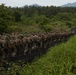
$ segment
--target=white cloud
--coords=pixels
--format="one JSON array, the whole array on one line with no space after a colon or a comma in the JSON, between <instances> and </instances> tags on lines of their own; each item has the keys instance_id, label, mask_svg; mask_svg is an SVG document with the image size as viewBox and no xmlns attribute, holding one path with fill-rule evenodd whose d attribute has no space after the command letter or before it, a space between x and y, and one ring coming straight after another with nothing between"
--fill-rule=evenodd
<instances>
[{"instance_id":1,"label":"white cloud","mask_svg":"<svg viewBox=\"0 0 76 75\"><path fill-rule=\"evenodd\" d=\"M47 6L53 5L60 6L58 5L63 5L63 4L76 2L76 0L0 0L0 3L3 3L9 6L23 6L27 4L29 5L32 4L36 3L40 5L49 5Z\"/></svg>"}]
</instances>

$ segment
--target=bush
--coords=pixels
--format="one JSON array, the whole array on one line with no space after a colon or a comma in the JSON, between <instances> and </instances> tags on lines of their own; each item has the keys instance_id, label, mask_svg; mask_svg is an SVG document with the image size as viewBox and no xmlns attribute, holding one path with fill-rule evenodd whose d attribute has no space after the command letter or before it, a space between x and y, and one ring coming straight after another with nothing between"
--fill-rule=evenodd
<instances>
[{"instance_id":1,"label":"bush","mask_svg":"<svg viewBox=\"0 0 76 75\"><path fill-rule=\"evenodd\" d=\"M52 17L52 21L71 21L73 17L73 14L69 13L59 13L55 16L54 17L53 19Z\"/></svg>"},{"instance_id":2,"label":"bush","mask_svg":"<svg viewBox=\"0 0 76 75\"><path fill-rule=\"evenodd\" d=\"M7 32L7 26L8 28L6 21L4 21L1 17L0 19L0 34L1 34L5 32Z\"/></svg>"},{"instance_id":3,"label":"bush","mask_svg":"<svg viewBox=\"0 0 76 75\"><path fill-rule=\"evenodd\" d=\"M18 26L9 26L8 29L8 33L11 32L9 33L16 32L20 32L21 34L22 29Z\"/></svg>"}]
</instances>

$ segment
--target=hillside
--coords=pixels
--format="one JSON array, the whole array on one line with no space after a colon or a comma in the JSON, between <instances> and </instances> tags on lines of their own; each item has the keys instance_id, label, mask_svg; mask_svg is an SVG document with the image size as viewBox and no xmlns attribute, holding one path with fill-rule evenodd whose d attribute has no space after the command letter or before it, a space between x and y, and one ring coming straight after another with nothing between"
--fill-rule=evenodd
<instances>
[{"instance_id":1,"label":"hillside","mask_svg":"<svg viewBox=\"0 0 76 75\"><path fill-rule=\"evenodd\" d=\"M32 6L39 7L40 5L36 3L31 5L29 6Z\"/></svg>"},{"instance_id":2,"label":"hillside","mask_svg":"<svg viewBox=\"0 0 76 75\"><path fill-rule=\"evenodd\" d=\"M15 33L18 32L23 34L30 33L40 33L52 31L67 31L76 26L76 8L57 7L53 6L48 7L46 6L47 7L36 5L38 4L31 5L33 6L29 6L25 5L24 7L17 7L19 8L13 7L15 8L8 7L3 4L1 5L0 6L1 11L0 14L0 34L7 33L13 33L11 32Z\"/></svg>"},{"instance_id":3,"label":"hillside","mask_svg":"<svg viewBox=\"0 0 76 75\"><path fill-rule=\"evenodd\" d=\"M72 3L68 3L61 6L65 7L76 7L76 2Z\"/></svg>"},{"instance_id":4,"label":"hillside","mask_svg":"<svg viewBox=\"0 0 76 75\"><path fill-rule=\"evenodd\" d=\"M46 53L48 54L46 54L37 60L33 62L30 64L24 64L24 62L19 61L19 63L15 64L17 63L11 63L11 67L12 65L11 69L10 67L8 71L3 71L2 75L5 75L7 72L8 75L12 74L10 75L18 75L16 74L21 75L75 75L76 73L76 45L75 47L76 43L76 36L72 37L68 42L64 43L63 43L60 45L55 46L49 49L50 50Z\"/></svg>"}]
</instances>

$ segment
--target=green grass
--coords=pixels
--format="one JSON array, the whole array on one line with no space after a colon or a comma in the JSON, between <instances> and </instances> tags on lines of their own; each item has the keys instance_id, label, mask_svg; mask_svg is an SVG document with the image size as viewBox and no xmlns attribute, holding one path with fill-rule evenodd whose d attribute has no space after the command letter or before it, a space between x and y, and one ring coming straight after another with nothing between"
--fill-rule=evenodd
<instances>
[{"instance_id":1,"label":"green grass","mask_svg":"<svg viewBox=\"0 0 76 75\"><path fill-rule=\"evenodd\" d=\"M13 74L11 75L16 75L16 73L19 73L19 75L76 75L76 36L72 37L68 42L64 43L63 43L60 45L55 46L49 49L49 51L44 55L42 57L35 61L30 64L23 64L23 62L20 63L24 65L20 66L20 65L14 63L12 64L12 68L8 71L8 75Z\"/></svg>"}]
</instances>

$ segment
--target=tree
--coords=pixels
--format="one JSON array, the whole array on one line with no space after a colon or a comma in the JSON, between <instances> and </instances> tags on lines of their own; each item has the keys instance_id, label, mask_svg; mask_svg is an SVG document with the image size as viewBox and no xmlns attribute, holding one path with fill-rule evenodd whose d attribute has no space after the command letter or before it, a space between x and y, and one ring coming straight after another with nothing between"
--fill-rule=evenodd
<instances>
[{"instance_id":1,"label":"tree","mask_svg":"<svg viewBox=\"0 0 76 75\"><path fill-rule=\"evenodd\" d=\"M14 11L15 22L17 22L21 21L21 15L19 11L17 10Z\"/></svg>"},{"instance_id":2,"label":"tree","mask_svg":"<svg viewBox=\"0 0 76 75\"><path fill-rule=\"evenodd\" d=\"M7 32L7 27L8 27L6 22L1 18L0 19L0 34L4 32Z\"/></svg>"},{"instance_id":3,"label":"tree","mask_svg":"<svg viewBox=\"0 0 76 75\"><path fill-rule=\"evenodd\" d=\"M0 33L7 32L8 30L7 29L9 25L9 22L14 20L13 14L11 8L4 6L4 4L3 4L1 5L0 6Z\"/></svg>"}]
</instances>

